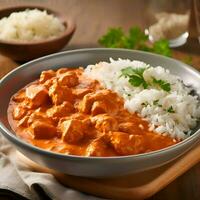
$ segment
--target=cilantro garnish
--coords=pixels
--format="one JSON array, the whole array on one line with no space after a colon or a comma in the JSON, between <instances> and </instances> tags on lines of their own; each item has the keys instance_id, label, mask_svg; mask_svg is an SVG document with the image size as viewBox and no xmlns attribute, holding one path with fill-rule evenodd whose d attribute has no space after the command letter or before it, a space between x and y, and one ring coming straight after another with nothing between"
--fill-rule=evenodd
<instances>
[{"instance_id":1,"label":"cilantro garnish","mask_svg":"<svg viewBox=\"0 0 200 200\"><path fill-rule=\"evenodd\" d=\"M148 41L148 37L139 27L135 26L134 26L129 29L128 34L125 34L122 28L110 28L105 35L102 36L98 41L102 46L110 48L119 48L136 49L155 53L171 57L171 50L169 47L169 43L167 40L163 39L157 41L152 44L151 45Z\"/></svg>"},{"instance_id":2,"label":"cilantro garnish","mask_svg":"<svg viewBox=\"0 0 200 200\"><path fill-rule=\"evenodd\" d=\"M159 54L161 54L165 56L171 57L172 53L171 49L169 48L169 44L168 40L164 39L160 39L162 40L159 40L155 42L154 42L152 50L152 52Z\"/></svg>"},{"instance_id":3,"label":"cilantro garnish","mask_svg":"<svg viewBox=\"0 0 200 200\"><path fill-rule=\"evenodd\" d=\"M132 86L136 87L143 86L144 89L148 88L149 85L151 85L151 83L146 82L143 76L144 71L149 68L140 67L142 68L135 68L135 69L131 67L128 67L121 70L122 75L121 73L120 77L123 76L130 79L128 81ZM159 85L159 87L165 91L169 92L171 89L171 87L169 83L163 80L158 80L154 78L153 79L153 83L157 85Z\"/></svg>"},{"instance_id":4,"label":"cilantro garnish","mask_svg":"<svg viewBox=\"0 0 200 200\"><path fill-rule=\"evenodd\" d=\"M122 73L121 76L125 76L127 78L128 76L129 80L128 81L132 86L136 87L143 86L144 90L145 89L148 87L148 83L144 80L143 74L146 68L139 68L133 69L132 67L128 67L121 70Z\"/></svg>"},{"instance_id":5,"label":"cilantro garnish","mask_svg":"<svg viewBox=\"0 0 200 200\"><path fill-rule=\"evenodd\" d=\"M98 39L99 44L105 47L110 48L117 48L136 49L159 54L170 57L172 56L172 51L169 46L169 41L165 39L161 39L157 41L156 40L153 44L148 41L148 37L142 30L142 29L137 26L133 26L132 28L131 26L127 34L125 33L121 27L113 28L109 28L106 34L102 36ZM191 55L186 57L181 60L190 65L192 64L192 59Z\"/></svg>"},{"instance_id":6,"label":"cilantro garnish","mask_svg":"<svg viewBox=\"0 0 200 200\"><path fill-rule=\"evenodd\" d=\"M162 105L157 103L160 101L158 100L154 100L153 103L153 105L160 107L162 107Z\"/></svg>"},{"instance_id":7,"label":"cilantro garnish","mask_svg":"<svg viewBox=\"0 0 200 200\"><path fill-rule=\"evenodd\" d=\"M153 103L153 105L158 105L159 100L154 100Z\"/></svg>"},{"instance_id":8,"label":"cilantro garnish","mask_svg":"<svg viewBox=\"0 0 200 200\"><path fill-rule=\"evenodd\" d=\"M140 104L146 107L148 106L148 103L146 102L142 102L144 103Z\"/></svg>"},{"instance_id":9,"label":"cilantro garnish","mask_svg":"<svg viewBox=\"0 0 200 200\"><path fill-rule=\"evenodd\" d=\"M110 28L107 34L103 36L99 39L99 43L106 47L111 48L123 48L124 46L123 42L124 38L124 33L122 29L120 28Z\"/></svg>"},{"instance_id":10,"label":"cilantro garnish","mask_svg":"<svg viewBox=\"0 0 200 200\"><path fill-rule=\"evenodd\" d=\"M166 111L170 113L175 113L175 112L172 106L170 106Z\"/></svg>"},{"instance_id":11,"label":"cilantro garnish","mask_svg":"<svg viewBox=\"0 0 200 200\"><path fill-rule=\"evenodd\" d=\"M153 83L159 85L161 89L163 89L165 91L169 92L171 90L171 86L170 83L169 83L165 81L160 79L158 80L154 78L153 79Z\"/></svg>"}]
</instances>

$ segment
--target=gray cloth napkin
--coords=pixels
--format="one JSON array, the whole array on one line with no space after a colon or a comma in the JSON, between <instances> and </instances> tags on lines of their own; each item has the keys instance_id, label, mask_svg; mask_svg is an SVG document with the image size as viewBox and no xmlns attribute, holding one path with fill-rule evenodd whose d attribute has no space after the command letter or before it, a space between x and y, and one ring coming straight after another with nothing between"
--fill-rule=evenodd
<instances>
[{"instance_id":1,"label":"gray cloth napkin","mask_svg":"<svg viewBox=\"0 0 200 200\"><path fill-rule=\"evenodd\" d=\"M59 200L103 200L103 199L91 196L85 194L66 187L59 183L51 174L45 173L40 173L31 171L28 167L22 163L17 163L16 152L15 148L0 134L0 195L8 195L15 199L22 199L39 200L43 199L48 200L48 199Z\"/></svg>"}]
</instances>

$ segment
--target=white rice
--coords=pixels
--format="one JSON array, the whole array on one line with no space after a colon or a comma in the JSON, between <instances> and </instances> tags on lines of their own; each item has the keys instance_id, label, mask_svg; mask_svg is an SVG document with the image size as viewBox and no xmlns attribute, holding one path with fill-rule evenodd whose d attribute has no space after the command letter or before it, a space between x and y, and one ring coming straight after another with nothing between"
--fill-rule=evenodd
<instances>
[{"instance_id":1,"label":"white rice","mask_svg":"<svg viewBox=\"0 0 200 200\"><path fill-rule=\"evenodd\" d=\"M2 18L0 21L0 39L5 40L11 40L32 41L36 41L38 40L52 38L58 35L62 32L64 31L65 27L60 20L56 17L47 13L46 11L42 11L37 9L31 9L33 10L28 10L17 12L13 12L10 16Z\"/></svg>"},{"instance_id":2,"label":"white rice","mask_svg":"<svg viewBox=\"0 0 200 200\"><path fill-rule=\"evenodd\" d=\"M90 65L86 68L84 73L91 78L98 80L104 88L110 89L116 92L124 98L125 102L124 106L128 111L132 113L137 112L141 117L146 119L149 123L149 129L161 134L168 135L175 139L180 140L184 139L190 135L191 129L195 127L197 123L200 118L200 104L197 96L190 95L191 89L185 86L182 82L180 78L174 75L170 74L169 70L163 68L159 66L153 67L143 62L137 61L124 60L120 59L116 60L110 59L110 63L106 62L101 62L95 65ZM161 79L171 84L171 89L168 93L160 88L153 86L149 86L146 90L142 86L136 87L132 86L128 81L128 79L123 76L120 77L121 73L121 69L126 68L131 66L133 68L147 68L144 73L143 76L146 82L153 77L158 80ZM171 107L173 108L174 113L166 111ZM158 101L156 105L154 105L154 101Z\"/></svg>"}]
</instances>

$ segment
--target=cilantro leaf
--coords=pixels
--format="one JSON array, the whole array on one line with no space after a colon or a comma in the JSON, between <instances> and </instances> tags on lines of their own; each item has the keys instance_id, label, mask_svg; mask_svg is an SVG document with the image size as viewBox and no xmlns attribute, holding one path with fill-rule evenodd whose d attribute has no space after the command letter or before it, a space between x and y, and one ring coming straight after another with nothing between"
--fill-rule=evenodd
<instances>
[{"instance_id":1,"label":"cilantro leaf","mask_svg":"<svg viewBox=\"0 0 200 200\"><path fill-rule=\"evenodd\" d=\"M131 67L126 67L128 68L125 68L121 70L122 74L122 75L127 76L137 75L141 77L142 77L144 72L147 68L142 67L138 68L135 68L135 69Z\"/></svg>"},{"instance_id":2,"label":"cilantro leaf","mask_svg":"<svg viewBox=\"0 0 200 200\"><path fill-rule=\"evenodd\" d=\"M139 85L143 85L143 78L133 75L134 76L131 76L128 82L132 85L136 87L141 86Z\"/></svg>"},{"instance_id":3,"label":"cilantro leaf","mask_svg":"<svg viewBox=\"0 0 200 200\"><path fill-rule=\"evenodd\" d=\"M158 100L154 100L153 103L153 105L160 107L162 107L162 105L157 103L160 101Z\"/></svg>"},{"instance_id":4,"label":"cilantro leaf","mask_svg":"<svg viewBox=\"0 0 200 200\"><path fill-rule=\"evenodd\" d=\"M127 77L128 76L134 75L135 73L135 72L132 67L128 67L121 70L123 76Z\"/></svg>"},{"instance_id":5,"label":"cilantro leaf","mask_svg":"<svg viewBox=\"0 0 200 200\"><path fill-rule=\"evenodd\" d=\"M170 106L166 111L170 113L175 113L175 112L172 106Z\"/></svg>"},{"instance_id":6,"label":"cilantro leaf","mask_svg":"<svg viewBox=\"0 0 200 200\"><path fill-rule=\"evenodd\" d=\"M145 90L148 86L148 84L144 79L143 74L146 68L137 68L133 69L132 67L128 67L121 70L122 73L121 76L125 76L126 78L128 77L129 79L128 81L132 86L137 87L138 87L142 85Z\"/></svg>"},{"instance_id":7,"label":"cilantro leaf","mask_svg":"<svg viewBox=\"0 0 200 200\"><path fill-rule=\"evenodd\" d=\"M158 105L159 100L154 100L153 103L153 105Z\"/></svg>"},{"instance_id":8,"label":"cilantro leaf","mask_svg":"<svg viewBox=\"0 0 200 200\"><path fill-rule=\"evenodd\" d=\"M129 29L129 33L126 39L127 45L126 43L127 48L133 49L137 49L138 48L142 45L148 40L148 36L144 34L144 33L139 27L135 26L136 27L132 27Z\"/></svg>"},{"instance_id":9,"label":"cilantro leaf","mask_svg":"<svg viewBox=\"0 0 200 200\"><path fill-rule=\"evenodd\" d=\"M169 47L169 43L168 40L162 39L160 40L159 40L155 42L154 42L152 50L152 52L166 56L171 57L172 52L171 51Z\"/></svg>"},{"instance_id":10,"label":"cilantro leaf","mask_svg":"<svg viewBox=\"0 0 200 200\"><path fill-rule=\"evenodd\" d=\"M171 57L171 50L169 47L169 43L167 40L163 39L159 40L155 42L151 45L148 41L148 37L139 27L135 26L132 27L130 27L128 34L125 34L122 28L112 28L108 29L107 33L104 35L98 40L99 44L108 48L118 48L137 49L155 53Z\"/></svg>"},{"instance_id":11,"label":"cilantro leaf","mask_svg":"<svg viewBox=\"0 0 200 200\"><path fill-rule=\"evenodd\" d=\"M123 42L125 36L123 30L120 28L110 28L107 33L108 34L106 34L100 38L98 42L102 45L109 48L122 48L124 47Z\"/></svg>"},{"instance_id":12,"label":"cilantro leaf","mask_svg":"<svg viewBox=\"0 0 200 200\"><path fill-rule=\"evenodd\" d=\"M159 85L161 89L163 89L165 91L169 92L171 90L171 86L170 83L169 83L165 81L160 79L161 80L158 80L154 78L153 79L153 83Z\"/></svg>"},{"instance_id":13,"label":"cilantro leaf","mask_svg":"<svg viewBox=\"0 0 200 200\"><path fill-rule=\"evenodd\" d=\"M146 107L148 106L148 102L144 102L140 105L142 105Z\"/></svg>"},{"instance_id":14,"label":"cilantro leaf","mask_svg":"<svg viewBox=\"0 0 200 200\"><path fill-rule=\"evenodd\" d=\"M136 87L143 86L144 89L148 88L148 87L151 83L146 82L143 76L144 71L148 68L143 67L137 68L128 67L121 70L121 74L120 77L123 76L126 78L129 78L128 82L133 86ZM153 83L159 86L159 87L165 91L169 92L171 89L171 85L167 82L163 80L158 80L153 77Z\"/></svg>"}]
</instances>

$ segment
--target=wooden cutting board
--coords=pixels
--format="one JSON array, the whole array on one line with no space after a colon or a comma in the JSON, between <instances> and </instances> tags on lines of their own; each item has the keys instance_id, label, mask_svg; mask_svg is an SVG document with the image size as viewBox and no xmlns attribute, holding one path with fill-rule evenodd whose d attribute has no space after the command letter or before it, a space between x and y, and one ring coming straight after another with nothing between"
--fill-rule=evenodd
<instances>
[{"instance_id":1,"label":"wooden cutting board","mask_svg":"<svg viewBox=\"0 0 200 200\"><path fill-rule=\"evenodd\" d=\"M136 174L121 177L102 179L96 179L77 177L64 174L55 171L38 165L24 156L18 152L18 158L20 162L23 162L35 171L53 174L58 181L64 185L87 193L105 198L117 199L124 200L128 199L133 200L138 200L145 199L153 195L162 189L170 183L200 161L200 145L198 145L180 158L166 165L159 168ZM0 56L0 78L11 70L17 66L17 64L8 58ZM193 60L193 66L200 70L200 56L192 56ZM174 56L179 59L182 59L186 55L175 51Z\"/></svg>"},{"instance_id":2,"label":"wooden cutting board","mask_svg":"<svg viewBox=\"0 0 200 200\"><path fill-rule=\"evenodd\" d=\"M34 171L40 172L49 173L53 174L56 179L61 183L66 186L76 189L80 191L104 198L126 200L140 200L145 199L150 197L162 189L170 183L189 169L200 161L200 145L199 144L182 157L171 163L155 169L131 175L121 177L101 179L87 178L77 177L57 172L51 169L40 166L27 158L20 153L18 153L18 158L19 162L23 162L27 165Z\"/></svg>"}]
</instances>

